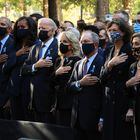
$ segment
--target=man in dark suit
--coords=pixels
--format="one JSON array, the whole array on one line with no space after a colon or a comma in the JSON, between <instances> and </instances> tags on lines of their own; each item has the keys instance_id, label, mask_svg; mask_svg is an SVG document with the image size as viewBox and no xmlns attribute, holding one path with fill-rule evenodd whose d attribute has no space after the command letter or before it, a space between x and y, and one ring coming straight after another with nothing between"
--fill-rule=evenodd
<instances>
[{"instance_id":1,"label":"man in dark suit","mask_svg":"<svg viewBox=\"0 0 140 140\"><path fill-rule=\"evenodd\" d=\"M98 124L100 116L102 100L102 89L100 83L99 77L101 68L103 64L103 58L98 52L98 50L99 38L97 34L90 31L84 31L81 37L81 41L82 51L85 56L85 57L76 64L70 79L69 84L70 92L75 95L72 113L72 127L74 127L75 140L99 140Z\"/></svg>"},{"instance_id":2,"label":"man in dark suit","mask_svg":"<svg viewBox=\"0 0 140 140\"><path fill-rule=\"evenodd\" d=\"M54 63L57 57L58 53L57 40L53 37L55 33L56 27L56 25L52 19L48 18L41 18L38 22L38 26L39 32L38 30L38 35L39 39L43 42L40 42L34 46L29 55L29 57L22 69L22 74L32 74L31 81L31 104L30 104L35 110L35 121L50 123L54 122L53 121L51 112L51 108L54 103L54 97L53 92L54 94L54 89L50 82L51 80L51 75L54 71Z\"/></svg>"},{"instance_id":3,"label":"man in dark suit","mask_svg":"<svg viewBox=\"0 0 140 140\"><path fill-rule=\"evenodd\" d=\"M11 38L10 33L12 29L12 24L10 20L8 18L4 17L0 17L0 118L3 118L8 117L4 115L4 108L7 106L6 103L8 99L8 95L6 91L7 85L9 78L13 62L15 61L12 56L13 56L13 52L15 51L14 46L14 41L12 37Z\"/></svg>"}]
</instances>

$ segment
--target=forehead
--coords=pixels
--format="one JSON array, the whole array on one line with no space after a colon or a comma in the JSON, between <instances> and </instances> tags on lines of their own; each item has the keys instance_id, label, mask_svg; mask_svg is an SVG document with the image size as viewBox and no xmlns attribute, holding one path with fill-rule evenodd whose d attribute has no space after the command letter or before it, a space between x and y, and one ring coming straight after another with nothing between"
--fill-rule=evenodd
<instances>
[{"instance_id":1,"label":"forehead","mask_svg":"<svg viewBox=\"0 0 140 140\"><path fill-rule=\"evenodd\" d=\"M92 40L92 36L90 31L87 31L83 32L82 37L81 35L81 40Z\"/></svg>"},{"instance_id":2,"label":"forehead","mask_svg":"<svg viewBox=\"0 0 140 140\"><path fill-rule=\"evenodd\" d=\"M117 24L113 23L108 29L108 30L111 29L117 29L118 31L119 27Z\"/></svg>"},{"instance_id":3,"label":"forehead","mask_svg":"<svg viewBox=\"0 0 140 140\"><path fill-rule=\"evenodd\" d=\"M38 23L39 28L40 26L45 27L52 27L52 25L50 21L43 19L45 20L40 20Z\"/></svg>"},{"instance_id":4,"label":"forehead","mask_svg":"<svg viewBox=\"0 0 140 140\"><path fill-rule=\"evenodd\" d=\"M17 25L28 25L27 22L27 20L25 19L18 21Z\"/></svg>"},{"instance_id":5,"label":"forehead","mask_svg":"<svg viewBox=\"0 0 140 140\"><path fill-rule=\"evenodd\" d=\"M138 42L139 44L140 42L140 37L134 37L132 41L132 43Z\"/></svg>"}]
</instances>

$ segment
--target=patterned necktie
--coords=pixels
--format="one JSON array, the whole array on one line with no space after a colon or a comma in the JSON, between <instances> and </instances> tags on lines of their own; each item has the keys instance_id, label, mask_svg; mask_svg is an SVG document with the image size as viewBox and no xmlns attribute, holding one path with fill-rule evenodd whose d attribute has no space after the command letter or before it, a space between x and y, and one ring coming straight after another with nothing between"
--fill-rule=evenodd
<instances>
[{"instance_id":1,"label":"patterned necktie","mask_svg":"<svg viewBox=\"0 0 140 140\"><path fill-rule=\"evenodd\" d=\"M89 60L87 58L84 62L83 71L83 75L84 77L87 73L87 65Z\"/></svg>"}]
</instances>

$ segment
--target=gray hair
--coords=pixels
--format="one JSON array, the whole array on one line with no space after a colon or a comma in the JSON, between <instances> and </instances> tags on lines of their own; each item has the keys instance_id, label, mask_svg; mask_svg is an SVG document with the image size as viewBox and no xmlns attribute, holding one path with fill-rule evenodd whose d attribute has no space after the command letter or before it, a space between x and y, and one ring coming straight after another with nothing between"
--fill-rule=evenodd
<instances>
[{"instance_id":1,"label":"gray hair","mask_svg":"<svg viewBox=\"0 0 140 140\"><path fill-rule=\"evenodd\" d=\"M54 21L50 18L42 18L38 20L38 23L43 22L41 21L47 22L51 25L54 31L58 30L57 29L57 27Z\"/></svg>"},{"instance_id":2,"label":"gray hair","mask_svg":"<svg viewBox=\"0 0 140 140\"><path fill-rule=\"evenodd\" d=\"M91 31L90 30L93 42L97 43L98 45L99 43L99 36L95 33Z\"/></svg>"},{"instance_id":3,"label":"gray hair","mask_svg":"<svg viewBox=\"0 0 140 140\"><path fill-rule=\"evenodd\" d=\"M12 23L9 18L5 17L0 17L0 20L2 20L6 21L6 25L10 28L12 28Z\"/></svg>"}]
</instances>

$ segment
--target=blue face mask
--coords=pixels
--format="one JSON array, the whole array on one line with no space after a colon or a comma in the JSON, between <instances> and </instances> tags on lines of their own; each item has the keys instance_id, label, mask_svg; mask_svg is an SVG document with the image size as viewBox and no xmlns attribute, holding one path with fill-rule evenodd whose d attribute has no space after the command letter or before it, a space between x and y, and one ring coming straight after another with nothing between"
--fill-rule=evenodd
<instances>
[{"instance_id":1,"label":"blue face mask","mask_svg":"<svg viewBox=\"0 0 140 140\"><path fill-rule=\"evenodd\" d=\"M114 43L122 38L122 37L120 33L115 31L116 32L110 32L110 40L113 44Z\"/></svg>"},{"instance_id":2,"label":"blue face mask","mask_svg":"<svg viewBox=\"0 0 140 140\"><path fill-rule=\"evenodd\" d=\"M133 27L135 33L136 33L140 32L140 24L139 23L135 23Z\"/></svg>"}]
</instances>

